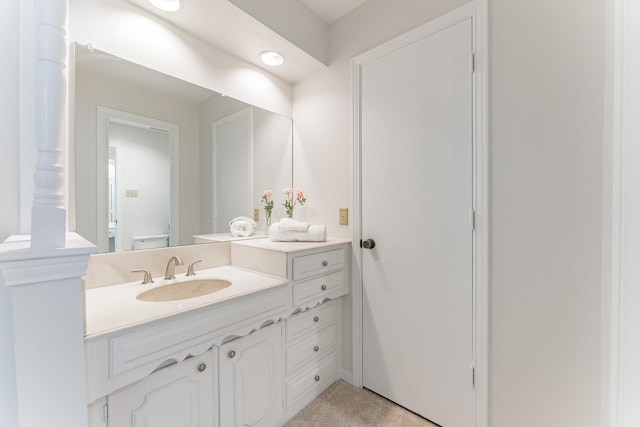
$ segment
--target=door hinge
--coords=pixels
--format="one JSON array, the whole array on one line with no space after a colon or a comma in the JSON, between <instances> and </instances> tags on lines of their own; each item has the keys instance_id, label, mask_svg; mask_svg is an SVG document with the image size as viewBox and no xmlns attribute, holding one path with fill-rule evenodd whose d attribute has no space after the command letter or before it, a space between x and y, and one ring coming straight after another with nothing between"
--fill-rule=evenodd
<instances>
[{"instance_id":1,"label":"door hinge","mask_svg":"<svg viewBox=\"0 0 640 427\"><path fill-rule=\"evenodd\" d=\"M108 408L108 404L104 404L102 410L103 408L103 421L108 422L109 414Z\"/></svg>"},{"instance_id":2,"label":"door hinge","mask_svg":"<svg viewBox=\"0 0 640 427\"><path fill-rule=\"evenodd\" d=\"M475 71L475 53L472 53L470 57L470 61L471 71L473 74Z\"/></svg>"},{"instance_id":3,"label":"door hinge","mask_svg":"<svg viewBox=\"0 0 640 427\"><path fill-rule=\"evenodd\" d=\"M476 231L476 214L475 210L472 210L471 213L471 227L472 231Z\"/></svg>"}]
</instances>

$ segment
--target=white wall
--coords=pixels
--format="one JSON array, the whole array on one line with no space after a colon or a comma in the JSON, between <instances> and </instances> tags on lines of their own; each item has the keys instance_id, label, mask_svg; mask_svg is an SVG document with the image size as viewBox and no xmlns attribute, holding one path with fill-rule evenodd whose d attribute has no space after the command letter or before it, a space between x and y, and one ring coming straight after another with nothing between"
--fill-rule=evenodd
<instances>
[{"instance_id":1,"label":"white wall","mask_svg":"<svg viewBox=\"0 0 640 427\"><path fill-rule=\"evenodd\" d=\"M490 293L490 427L544 427L595 426L600 424L601 362L601 258L605 32L605 0L567 0L561 1L489 0L490 76L491 270ZM371 0L331 26L331 65L294 86L294 185L309 194L310 202L301 211L309 221L329 224L330 234L350 238L350 227L338 227L338 207L352 207L351 190L352 172L350 58L465 2L404 0L398 1ZM349 353L344 355L343 366L350 367ZM347 333L345 345L351 340Z\"/></svg>"},{"instance_id":2,"label":"white wall","mask_svg":"<svg viewBox=\"0 0 640 427\"><path fill-rule=\"evenodd\" d=\"M2 205L0 212L0 241L4 241L9 235L19 232L19 166L18 91L18 14L19 0L10 0L3 3L5 8L0 16L0 55L4 63L0 70L0 128L3 132L2 153L0 157L0 198ZM12 311L10 290L0 283L0 425L10 427L17 426L17 405Z\"/></svg>"},{"instance_id":3,"label":"white wall","mask_svg":"<svg viewBox=\"0 0 640 427\"><path fill-rule=\"evenodd\" d=\"M491 211L491 349L490 366L491 426L594 426L600 423L600 382L601 332L600 328L602 197L605 43L605 0L576 0L531 2L526 0L492 0L490 4L490 45Z\"/></svg>"}]
</instances>

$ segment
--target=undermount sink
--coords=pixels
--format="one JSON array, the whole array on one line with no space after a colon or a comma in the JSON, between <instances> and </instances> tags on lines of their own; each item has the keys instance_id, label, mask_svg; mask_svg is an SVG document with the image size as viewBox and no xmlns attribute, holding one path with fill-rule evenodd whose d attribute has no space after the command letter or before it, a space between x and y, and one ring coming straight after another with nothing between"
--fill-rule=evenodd
<instances>
[{"instance_id":1,"label":"undermount sink","mask_svg":"<svg viewBox=\"0 0 640 427\"><path fill-rule=\"evenodd\" d=\"M138 294L136 298L137 300L149 302L163 302L187 299L207 295L224 289L230 286L232 282L222 279L198 279L194 280L190 280L157 287Z\"/></svg>"}]
</instances>

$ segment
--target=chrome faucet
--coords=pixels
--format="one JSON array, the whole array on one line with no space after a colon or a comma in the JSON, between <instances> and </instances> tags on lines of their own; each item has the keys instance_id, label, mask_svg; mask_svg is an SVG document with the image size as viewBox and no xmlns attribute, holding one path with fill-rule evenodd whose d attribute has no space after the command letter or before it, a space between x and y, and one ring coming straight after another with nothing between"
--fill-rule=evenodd
<instances>
[{"instance_id":1,"label":"chrome faucet","mask_svg":"<svg viewBox=\"0 0 640 427\"><path fill-rule=\"evenodd\" d=\"M175 275L174 271L175 269L175 265L183 265L183 261L182 260L179 256L172 256L169 260L167 264L165 272L164 279L167 280L175 279Z\"/></svg>"}]
</instances>

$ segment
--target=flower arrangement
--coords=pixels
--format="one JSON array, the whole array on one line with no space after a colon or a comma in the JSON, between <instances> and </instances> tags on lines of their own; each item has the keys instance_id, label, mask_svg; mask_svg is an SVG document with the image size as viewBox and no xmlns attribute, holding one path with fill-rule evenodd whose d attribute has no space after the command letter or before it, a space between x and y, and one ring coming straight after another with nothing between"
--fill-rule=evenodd
<instances>
[{"instance_id":1,"label":"flower arrangement","mask_svg":"<svg viewBox=\"0 0 640 427\"><path fill-rule=\"evenodd\" d=\"M292 188L286 188L282 190L285 195L285 201L282 205L285 207L286 213L289 218L293 218L293 210L296 204L300 204L302 206L307 200L302 191L296 191Z\"/></svg>"},{"instance_id":2,"label":"flower arrangement","mask_svg":"<svg viewBox=\"0 0 640 427\"><path fill-rule=\"evenodd\" d=\"M266 228L268 229L271 224L271 219L272 211L274 204L271 198L272 194L272 190L265 190L261 196L261 202L264 203L264 208L266 216Z\"/></svg>"}]
</instances>

